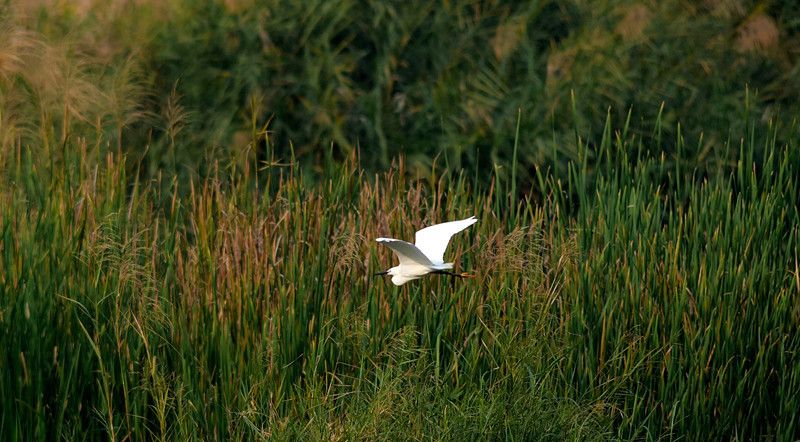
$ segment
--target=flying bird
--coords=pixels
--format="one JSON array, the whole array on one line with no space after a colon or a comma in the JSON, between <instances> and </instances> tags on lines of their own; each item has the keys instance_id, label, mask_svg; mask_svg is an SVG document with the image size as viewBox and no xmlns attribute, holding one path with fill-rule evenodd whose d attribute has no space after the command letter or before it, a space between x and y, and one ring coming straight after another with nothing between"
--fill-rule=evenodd
<instances>
[{"instance_id":1,"label":"flying bird","mask_svg":"<svg viewBox=\"0 0 800 442\"><path fill-rule=\"evenodd\" d=\"M457 274L452 272L453 263L444 263L444 253L452 236L477 222L474 216L466 219L438 224L430 226L416 232L415 245L398 239L388 238L377 238L376 241L389 247L399 259L399 265L382 272L376 273L375 276L384 275L390 275L392 283L399 286L428 274L444 274L456 277L469 277L465 273Z\"/></svg>"}]
</instances>

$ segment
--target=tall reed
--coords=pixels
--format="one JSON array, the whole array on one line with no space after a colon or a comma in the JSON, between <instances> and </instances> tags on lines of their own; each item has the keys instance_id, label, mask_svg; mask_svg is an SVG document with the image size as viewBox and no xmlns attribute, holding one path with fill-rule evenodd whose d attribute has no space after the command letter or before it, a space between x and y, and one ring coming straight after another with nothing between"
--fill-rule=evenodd
<instances>
[{"instance_id":1,"label":"tall reed","mask_svg":"<svg viewBox=\"0 0 800 442\"><path fill-rule=\"evenodd\" d=\"M663 438L796 438L800 362L797 358L800 284L797 274L799 157L795 146L778 146L773 128L756 129L738 145L737 163L699 172L688 168L680 157L652 156L638 140L608 125L598 146L576 145L584 162L570 162L567 180L544 168L538 171L541 187L521 201L508 192L513 184L498 176L487 184L442 168L421 179L411 179L401 158L386 173L370 174L360 169L355 154L342 164L330 163L323 180L311 185L294 161L212 163L209 175L184 182L169 177L148 181L129 174L130 162L112 143L91 144L69 136L57 158L42 157L42 145L18 143L4 163L0 228L0 402L2 439L105 437L110 439L391 438ZM367 275L388 266L394 257L371 240L386 233L409 239L423 225L475 214L480 223L454 240L447 254L478 277L455 283L434 277L398 288ZM264 142L265 133L254 127L253 142Z\"/></svg>"}]
</instances>

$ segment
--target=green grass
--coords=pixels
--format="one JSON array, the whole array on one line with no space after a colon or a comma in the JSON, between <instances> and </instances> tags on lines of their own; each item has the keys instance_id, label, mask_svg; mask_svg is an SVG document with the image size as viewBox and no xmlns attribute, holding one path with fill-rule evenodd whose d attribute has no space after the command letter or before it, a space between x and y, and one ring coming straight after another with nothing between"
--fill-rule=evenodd
<instances>
[{"instance_id":1,"label":"green grass","mask_svg":"<svg viewBox=\"0 0 800 442\"><path fill-rule=\"evenodd\" d=\"M356 157L329 169L318 185L305 185L300 168L286 166L223 168L205 178L165 186L126 175L126 158L99 145L91 147L69 139L59 153L21 144L7 157L1 214L0 393L2 439L75 438L249 439L253 438L370 439L378 438L643 439L796 438L799 431L796 410L800 404L798 237L798 157L796 146L774 145L774 130L754 130L752 138L742 142L736 164L698 175L675 158L638 156L643 146L622 136L605 139L593 156L601 161L571 164L566 181L542 170L541 198L519 201L506 191L511 184L499 178L486 185L445 169L422 180L408 179L402 160L386 173L372 175L359 170ZM421 225L476 214L480 223L457 238L449 253L478 277L455 283L434 277L397 288L368 275L392 262L390 254L371 240L385 233L409 238Z\"/></svg>"},{"instance_id":2,"label":"green grass","mask_svg":"<svg viewBox=\"0 0 800 442\"><path fill-rule=\"evenodd\" d=\"M446 6L411 8L400 2L343 2L270 2L252 9L244 2L99 3L92 9L60 4L22 18L23 3L3 4L0 31L0 440L82 439L135 440L369 440L382 439L487 440L703 440L800 439L800 263L800 159L796 91L797 13L781 3L710 2L701 8L685 8L686 3L542 2L529 4L448 2ZM471 215L480 222L455 238L447 255L477 277L454 282L434 276L398 288L371 275L395 259L373 239L387 235L410 239L419 227ZM778 41L747 49L743 30L754 23L779 28ZM631 13L650 15L643 30L621 26Z\"/></svg>"}]
</instances>

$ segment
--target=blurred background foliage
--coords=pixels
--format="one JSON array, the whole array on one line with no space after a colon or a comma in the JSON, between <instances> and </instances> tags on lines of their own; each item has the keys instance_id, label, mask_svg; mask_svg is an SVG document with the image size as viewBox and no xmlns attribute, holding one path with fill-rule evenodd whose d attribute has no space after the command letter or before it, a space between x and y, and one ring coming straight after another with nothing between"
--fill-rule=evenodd
<instances>
[{"instance_id":1,"label":"blurred background foliage","mask_svg":"<svg viewBox=\"0 0 800 442\"><path fill-rule=\"evenodd\" d=\"M35 84L61 84L62 96L33 114L68 115L52 121L68 125L67 117L86 120L86 134L112 134L122 150L142 160L141 172L152 176L167 167L182 175L202 172L210 158L236 156L286 162L293 158L312 170L357 150L363 167L380 170L399 154L406 155L409 172L425 176L436 161L488 177L494 173L492 165L510 166L518 114L520 118L518 173L522 190L532 183L535 166L562 168L577 156L575 137L580 133L590 148L600 141L606 120L663 151L673 150L678 129L689 142L681 157L701 170L709 161L727 161L726 142L737 143L751 121L771 122L783 127L792 126L800 104L800 10L790 2L727 0L684 1L579 0L518 2L461 0L437 2L324 0L128 1L64 1L6 2L3 37L30 53L31 41L47 46L37 58L57 78L41 79L14 67L14 45L7 44L1 63L3 100L17 103L3 117L24 121L29 96L46 101ZM25 85L24 92L10 90Z\"/></svg>"}]
</instances>

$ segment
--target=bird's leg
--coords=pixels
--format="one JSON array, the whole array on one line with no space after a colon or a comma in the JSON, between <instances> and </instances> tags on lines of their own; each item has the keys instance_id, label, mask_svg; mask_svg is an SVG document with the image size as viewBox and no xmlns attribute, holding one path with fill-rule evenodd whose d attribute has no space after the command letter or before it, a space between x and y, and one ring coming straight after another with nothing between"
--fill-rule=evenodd
<instances>
[{"instance_id":1,"label":"bird's leg","mask_svg":"<svg viewBox=\"0 0 800 442\"><path fill-rule=\"evenodd\" d=\"M442 274L451 276L459 278L473 278L476 276L475 275L468 273L464 272L460 273L457 273L445 270L438 270L430 273L437 274Z\"/></svg>"},{"instance_id":2,"label":"bird's leg","mask_svg":"<svg viewBox=\"0 0 800 442\"><path fill-rule=\"evenodd\" d=\"M455 283L455 278L471 278L475 277L475 275L464 272L460 273L456 273L451 271L443 270L438 270L430 273L437 274L441 274L451 276L452 278L451 282L453 287Z\"/></svg>"}]
</instances>

